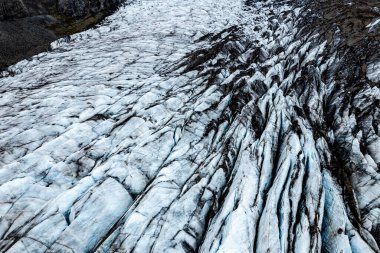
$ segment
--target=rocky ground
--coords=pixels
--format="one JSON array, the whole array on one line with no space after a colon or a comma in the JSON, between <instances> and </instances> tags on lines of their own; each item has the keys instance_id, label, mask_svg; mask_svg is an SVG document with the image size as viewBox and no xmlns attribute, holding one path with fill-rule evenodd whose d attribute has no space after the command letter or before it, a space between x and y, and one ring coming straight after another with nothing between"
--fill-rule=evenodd
<instances>
[{"instance_id":1,"label":"rocky ground","mask_svg":"<svg viewBox=\"0 0 380 253\"><path fill-rule=\"evenodd\" d=\"M82 31L97 24L105 17L117 9L123 1L121 0L101 0L99 1L85 0L0 0L0 69L32 56L50 49L50 43L59 38L70 35L74 33Z\"/></svg>"},{"instance_id":2,"label":"rocky ground","mask_svg":"<svg viewBox=\"0 0 380 253\"><path fill-rule=\"evenodd\" d=\"M378 1L313 1L141 0L124 7L111 16L101 26L52 43L52 52L43 53L9 68L0 80L0 247L1 252L272 252L380 252L380 5Z\"/></svg>"}]
</instances>

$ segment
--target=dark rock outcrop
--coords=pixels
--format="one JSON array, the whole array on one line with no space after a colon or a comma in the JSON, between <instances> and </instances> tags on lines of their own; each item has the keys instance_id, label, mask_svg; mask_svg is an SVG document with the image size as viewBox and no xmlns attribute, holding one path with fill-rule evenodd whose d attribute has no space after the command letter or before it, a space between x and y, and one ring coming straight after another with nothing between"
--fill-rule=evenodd
<instances>
[{"instance_id":1,"label":"dark rock outcrop","mask_svg":"<svg viewBox=\"0 0 380 253\"><path fill-rule=\"evenodd\" d=\"M88 15L95 14L102 11L106 10L113 9L117 6L123 1L121 0L58 0L58 10L63 14L75 17L82 17Z\"/></svg>"}]
</instances>

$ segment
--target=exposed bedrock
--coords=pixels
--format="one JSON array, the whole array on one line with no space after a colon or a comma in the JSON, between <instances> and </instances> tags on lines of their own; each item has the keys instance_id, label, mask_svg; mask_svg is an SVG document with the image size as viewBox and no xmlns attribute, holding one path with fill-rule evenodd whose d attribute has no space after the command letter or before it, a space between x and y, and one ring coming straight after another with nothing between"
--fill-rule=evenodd
<instances>
[{"instance_id":1,"label":"exposed bedrock","mask_svg":"<svg viewBox=\"0 0 380 253\"><path fill-rule=\"evenodd\" d=\"M380 252L380 99L379 2L322 2L191 0L153 0L134 2L110 16L102 26L53 43L53 50L12 66L0 81L0 116L2 120L0 136L0 252L233 252Z\"/></svg>"}]
</instances>

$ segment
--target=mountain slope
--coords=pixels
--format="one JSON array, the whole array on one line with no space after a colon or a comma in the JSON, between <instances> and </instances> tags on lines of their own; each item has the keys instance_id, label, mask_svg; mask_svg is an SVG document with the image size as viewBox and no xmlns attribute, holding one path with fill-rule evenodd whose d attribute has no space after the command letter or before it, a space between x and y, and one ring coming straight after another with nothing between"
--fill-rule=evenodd
<instances>
[{"instance_id":1,"label":"mountain slope","mask_svg":"<svg viewBox=\"0 0 380 253\"><path fill-rule=\"evenodd\" d=\"M70 35L87 29L101 22L104 18L112 13L122 4L122 0L28 0L0 0L0 68L1 72L5 68L21 60L26 59L44 51L48 51L50 43L62 37Z\"/></svg>"}]
</instances>

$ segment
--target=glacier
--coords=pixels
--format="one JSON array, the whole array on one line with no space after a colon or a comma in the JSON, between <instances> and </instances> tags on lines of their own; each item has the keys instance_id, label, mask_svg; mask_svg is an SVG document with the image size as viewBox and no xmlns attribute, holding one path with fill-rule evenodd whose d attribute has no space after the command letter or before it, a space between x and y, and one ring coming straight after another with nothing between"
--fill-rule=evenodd
<instances>
[{"instance_id":1,"label":"glacier","mask_svg":"<svg viewBox=\"0 0 380 253\"><path fill-rule=\"evenodd\" d=\"M334 3L319 1L136 0L129 2L95 28L53 42L51 50L15 64L0 75L0 252L18 253L23 252L220 252L230 253L251 252L380 252L380 32L377 28L380 4L375 1ZM360 22L351 18L353 14L363 11L364 6L370 14ZM353 20L352 26L344 24L345 20Z\"/></svg>"}]
</instances>

